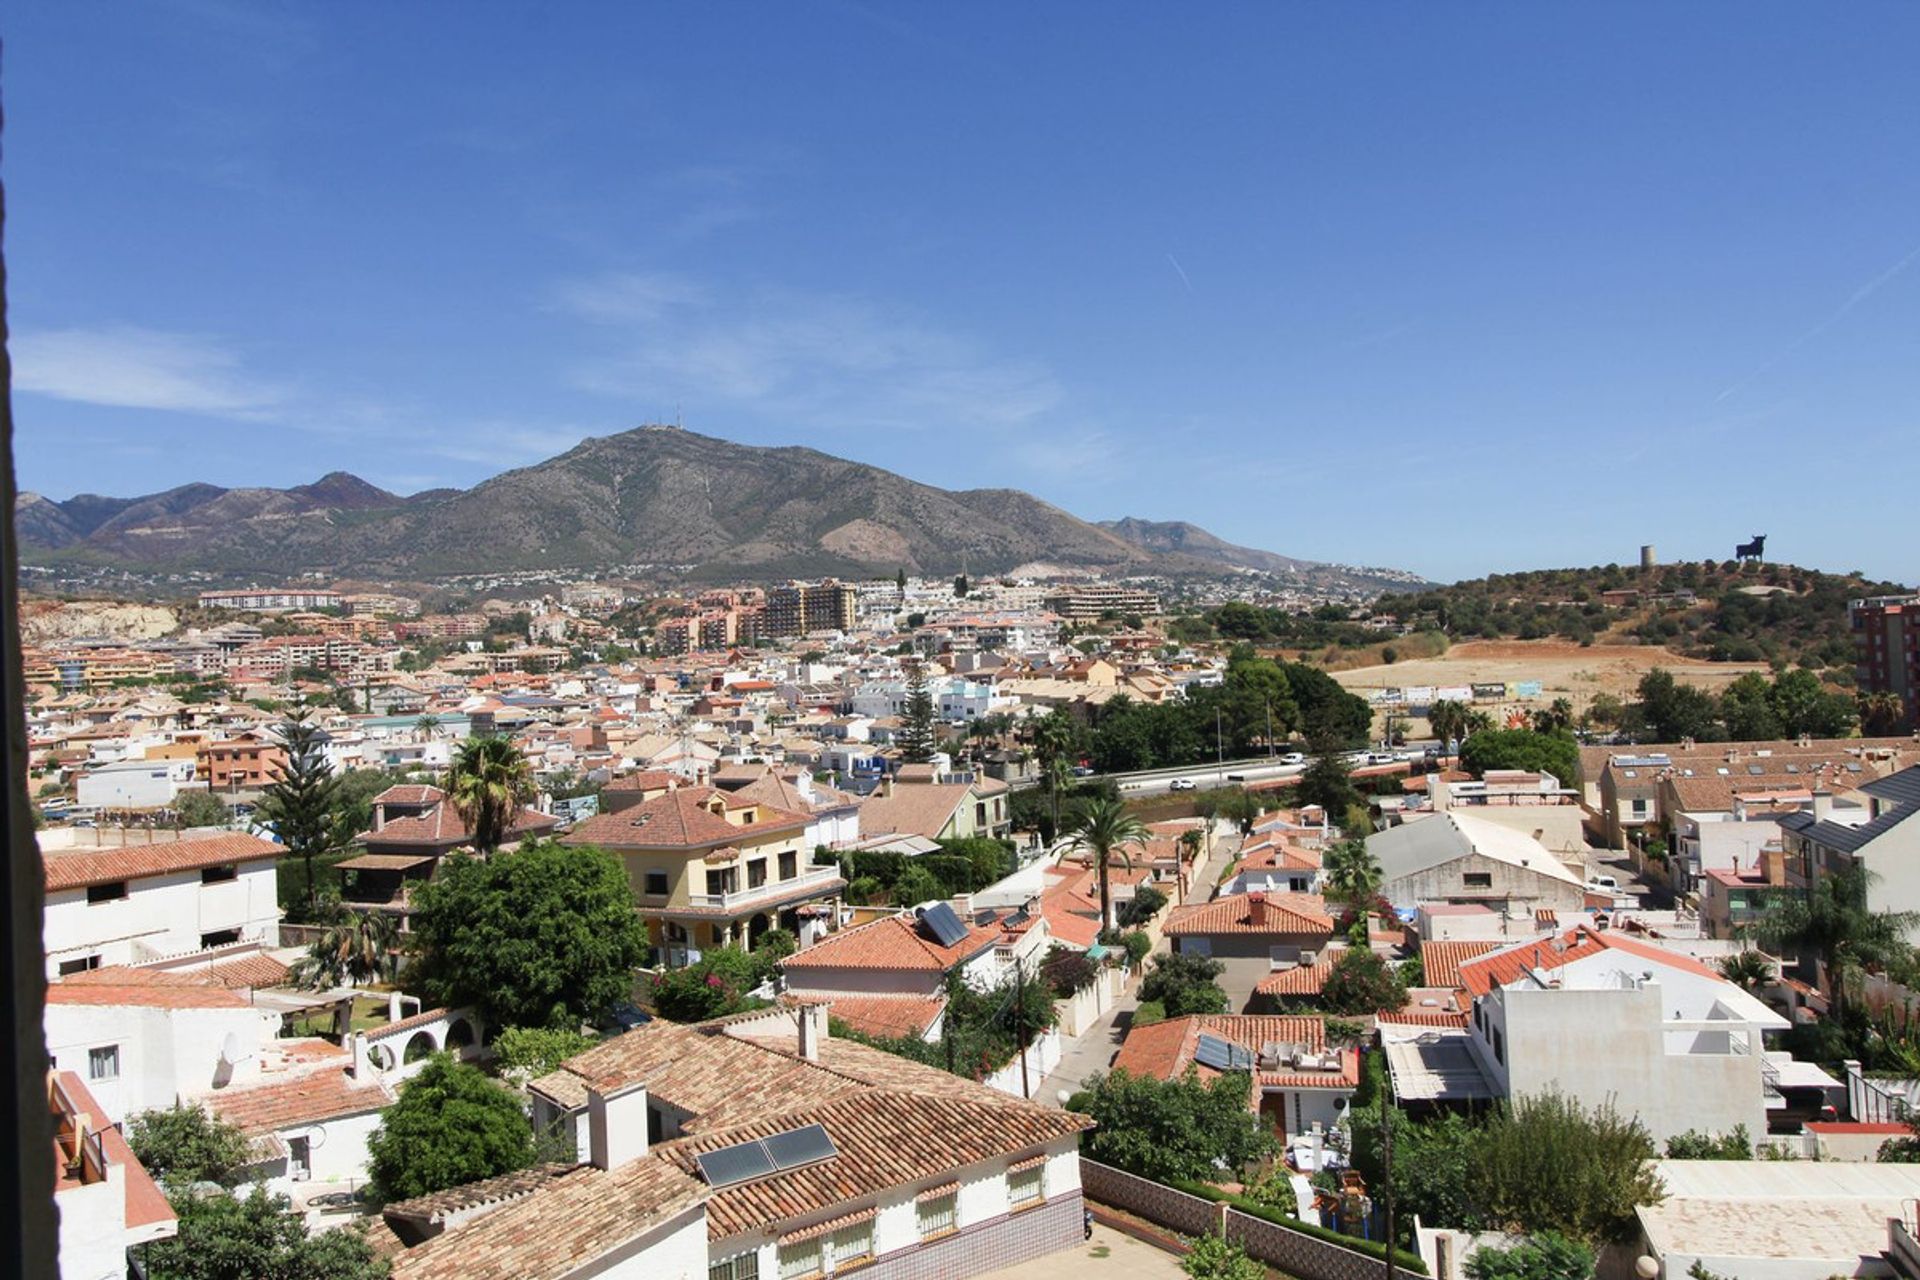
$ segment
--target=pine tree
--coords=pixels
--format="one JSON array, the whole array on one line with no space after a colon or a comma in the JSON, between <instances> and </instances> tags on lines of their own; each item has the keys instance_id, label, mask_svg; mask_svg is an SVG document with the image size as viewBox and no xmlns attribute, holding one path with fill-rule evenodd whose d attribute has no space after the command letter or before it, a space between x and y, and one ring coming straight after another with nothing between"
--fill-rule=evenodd
<instances>
[{"instance_id":1,"label":"pine tree","mask_svg":"<svg viewBox=\"0 0 1920 1280\"><path fill-rule=\"evenodd\" d=\"M904 723L898 738L904 761L908 763L925 763L931 761L936 747L936 709L926 676L921 667L915 665L907 672L906 701L903 716Z\"/></svg>"},{"instance_id":2,"label":"pine tree","mask_svg":"<svg viewBox=\"0 0 1920 1280\"><path fill-rule=\"evenodd\" d=\"M277 770L276 780L264 789L258 813L272 828L289 856L301 858L305 868L308 918L317 913L318 898L314 859L339 847L341 842L335 819L335 791L339 782L325 753L325 733L311 721L303 708L278 727L287 762Z\"/></svg>"}]
</instances>

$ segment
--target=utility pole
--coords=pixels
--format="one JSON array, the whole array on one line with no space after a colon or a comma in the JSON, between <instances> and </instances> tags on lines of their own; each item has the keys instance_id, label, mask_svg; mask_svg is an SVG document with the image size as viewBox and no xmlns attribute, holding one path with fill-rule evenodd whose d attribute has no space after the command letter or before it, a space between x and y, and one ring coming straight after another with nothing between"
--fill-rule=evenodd
<instances>
[{"instance_id":1,"label":"utility pole","mask_svg":"<svg viewBox=\"0 0 1920 1280\"><path fill-rule=\"evenodd\" d=\"M1221 730L1221 710L1216 706L1216 760L1217 766L1222 765L1224 760Z\"/></svg>"},{"instance_id":2,"label":"utility pole","mask_svg":"<svg viewBox=\"0 0 1920 1280\"><path fill-rule=\"evenodd\" d=\"M1015 961L1016 973L1016 1039L1021 1069L1022 1099L1031 1099L1025 1022L1024 995L1024 964L1017 956Z\"/></svg>"},{"instance_id":3,"label":"utility pole","mask_svg":"<svg viewBox=\"0 0 1920 1280\"><path fill-rule=\"evenodd\" d=\"M1266 722L1266 737L1269 750L1269 758L1271 759L1275 753L1275 747L1273 736L1270 699L1263 698L1263 706L1265 710Z\"/></svg>"}]
</instances>

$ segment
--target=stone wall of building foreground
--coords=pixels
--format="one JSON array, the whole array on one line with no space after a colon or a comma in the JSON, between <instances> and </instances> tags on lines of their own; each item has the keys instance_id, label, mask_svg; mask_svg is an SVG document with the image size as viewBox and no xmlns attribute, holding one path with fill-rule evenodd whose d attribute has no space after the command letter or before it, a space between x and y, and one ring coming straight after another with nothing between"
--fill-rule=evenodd
<instances>
[{"instance_id":1,"label":"stone wall of building foreground","mask_svg":"<svg viewBox=\"0 0 1920 1280\"><path fill-rule=\"evenodd\" d=\"M1253 1257L1300 1280L1376 1280L1384 1265L1377 1259L1135 1175L1083 1158L1081 1162L1081 1184L1086 1199L1113 1207L1190 1236L1218 1231L1224 1215L1227 1238L1241 1245Z\"/></svg>"}]
</instances>

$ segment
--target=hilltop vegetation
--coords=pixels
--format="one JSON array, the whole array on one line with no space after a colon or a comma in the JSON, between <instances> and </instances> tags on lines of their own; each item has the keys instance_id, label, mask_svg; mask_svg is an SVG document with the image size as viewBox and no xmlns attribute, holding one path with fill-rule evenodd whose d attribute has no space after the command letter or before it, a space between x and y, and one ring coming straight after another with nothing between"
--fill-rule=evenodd
<instances>
[{"instance_id":1,"label":"hilltop vegetation","mask_svg":"<svg viewBox=\"0 0 1920 1280\"><path fill-rule=\"evenodd\" d=\"M1730 561L1664 565L1649 570L1614 565L1496 575L1419 592L1380 597L1375 612L1418 627L1435 627L1455 639L1542 639L1558 637L1580 643L1635 643L1663 646L1683 656L1706 661L1768 661L1777 667L1804 666L1841 685L1853 684L1854 648L1846 617L1849 599L1904 591L1898 584L1871 581L1856 573L1837 575L1785 565L1738 565ZM1633 598L1604 599L1610 592L1635 592Z\"/></svg>"}]
</instances>

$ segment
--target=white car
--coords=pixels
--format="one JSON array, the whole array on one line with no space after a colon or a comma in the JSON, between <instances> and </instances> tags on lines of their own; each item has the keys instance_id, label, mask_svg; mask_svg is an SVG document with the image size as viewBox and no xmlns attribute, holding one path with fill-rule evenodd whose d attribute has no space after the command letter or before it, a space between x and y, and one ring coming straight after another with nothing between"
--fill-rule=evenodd
<instances>
[{"instance_id":1,"label":"white car","mask_svg":"<svg viewBox=\"0 0 1920 1280\"><path fill-rule=\"evenodd\" d=\"M1587 888L1609 891L1616 891L1620 888L1617 878L1611 875L1603 874L1589 875L1587 882Z\"/></svg>"},{"instance_id":2,"label":"white car","mask_svg":"<svg viewBox=\"0 0 1920 1280\"><path fill-rule=\"evenodd\" d=\"M1197 789L1197 784L1193 779L1181 777L1171 780L1168 784L1169 791L1189 791Z\"/></svg>"},{"instance_id":3,"label":"white car","mask_svg":"<svg viewBox=\"0 0 1920 1280\"><path fill-rule=\"evenodd\" d=\"M1304 754L1299 752L1289 752L1279 757L1279 763L1284 766L1291 766L1302 765L1306 763L1306 758Z\"/></svg>"}]
</instances>

